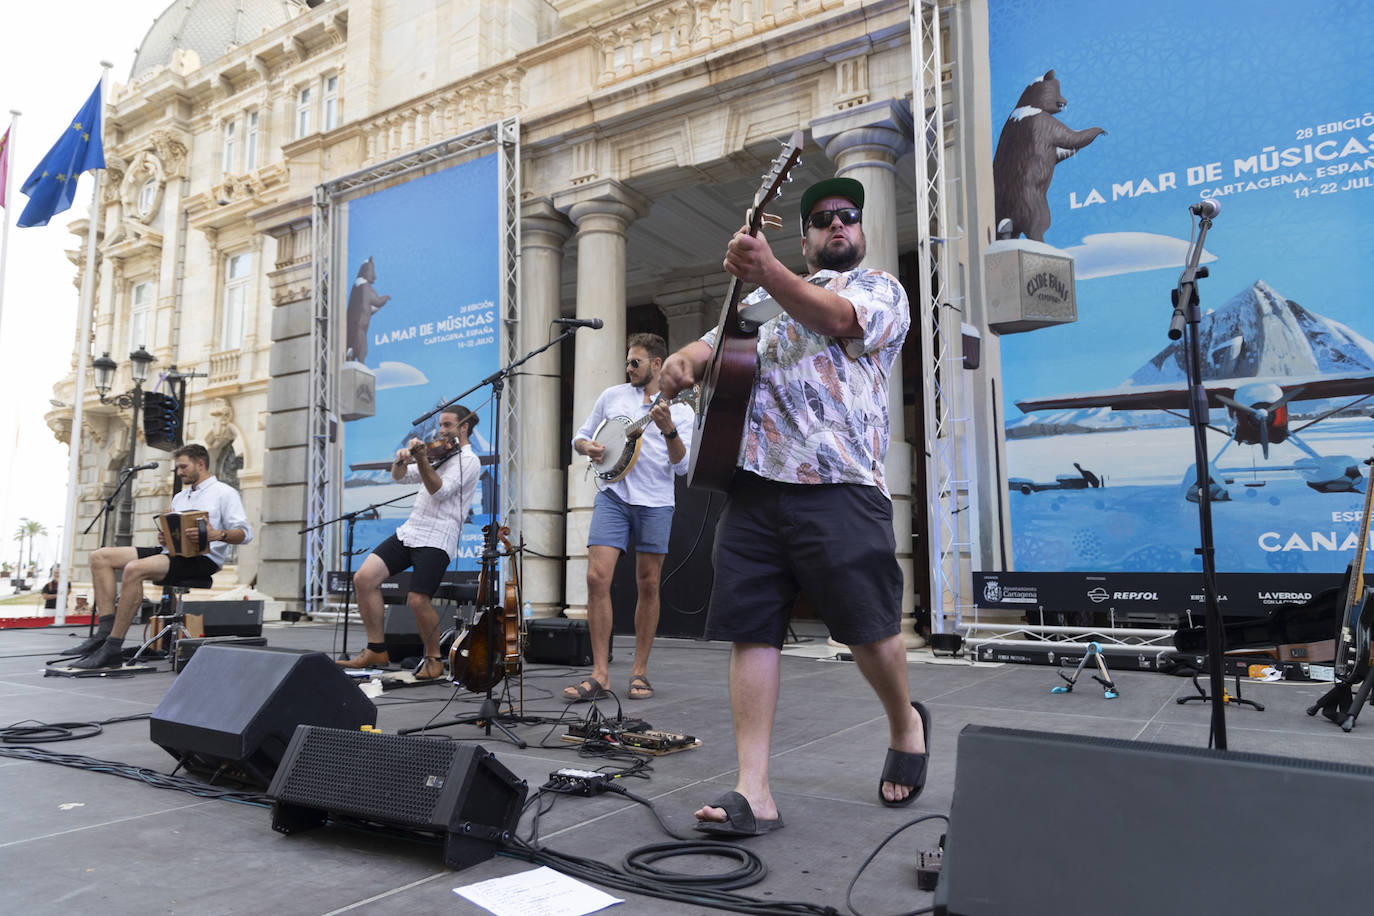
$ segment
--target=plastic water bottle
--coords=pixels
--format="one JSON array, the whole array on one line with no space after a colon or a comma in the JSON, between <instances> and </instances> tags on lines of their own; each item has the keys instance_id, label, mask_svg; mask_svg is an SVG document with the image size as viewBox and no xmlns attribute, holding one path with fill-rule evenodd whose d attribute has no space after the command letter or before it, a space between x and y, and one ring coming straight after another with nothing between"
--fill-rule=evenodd
<instances>
[{"instance_id":1,"label":"plastic water bottle","mask_svg":"<svg viewBox=\"0 0 1374 916\"><path fill-rule=\"evenodd\" d=\"M533 615L531 603L527 600L523 604L522 612L524 620L528 623L531 620Z\"/></svg>"}]
</instances>

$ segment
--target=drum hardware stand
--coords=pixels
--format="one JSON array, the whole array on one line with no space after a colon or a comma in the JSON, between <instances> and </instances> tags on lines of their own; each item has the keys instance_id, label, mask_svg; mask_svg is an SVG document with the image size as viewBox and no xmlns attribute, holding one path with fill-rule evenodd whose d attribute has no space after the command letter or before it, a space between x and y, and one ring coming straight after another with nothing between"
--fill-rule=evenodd
<instances>
[{"instance_id":1,"label":"drum hardware stand","mask_svg":"<svg viewBox=\"0 0 1374 916\"><path fill-rule=\"evenodd\" d=\"M1088 643L1087 648L1076 669L1072 676L1066 674L1062 671L1056 672L1068 685L1053 687L1051 692L1055 694L1064 694L1071 693L1078 678L1085 668L1090 659L1095 660L1100 674L1092 675L1093 679L1099 682L1104 688L1104 699L1111 699L1118 698L1119 694L1109 674L1100 645L1096 641Z\"/></svg>"},{"instance_id":2,"label":"drum hardware stand","mask_svg":"<svg viewBox=\"0 0 1374 916\"><path fill-rule=\"evenodd\" d=\"M340 659L349 659L347 644L350 618L349 611L352 601L352 586L354 547L354 527L358 519L374 520L379 518L378 509L396 502L414 497L415 493L409 493L361 508L298 530L299 535L343 521L347 524L344 550L345 562L342 649Z\"/></svg>"},{"instance_id":3,"label":"drum hardware stand","mask_svg":"<svg viewBox=\"0 0 1374 916\"><path fill-rule=\"evenodd\" d=\"M1199 215L1198 237L1189 250L1187 262L1171 295L1173 311L1167 337L1177 341L1186 334L1184 352L1189 394L1189 413L1193 434L1200 544L1196 552L1201 557L1203 594L1205 598L1208 665L1212 696L1223 698L1223 702L1212 702L1210 744L1220 750L1227 749L1224 708L1226 704L1223 664L1223 632L1217 590L1211 504L1213 483L1206 439L1209 410L1208 396L1203 382L1199 328L1201 316L1196 280L1209 276L1208 268L1198 266L1206 236L1220 208L1212 202L1206 201L1191 209ZM1239 681L1237 677L1237 703L1239 694Z\"/></svg>"},{"instance_id":4,"label":"drum hardware stand","mask_svg":"<svg viewBox=\"0 0 1374 916\"><path fill-rule=\"evenodd\" d=\"M437 414L450 408L472 393L490 384L493 394L493 453L497 458L494 473L498 493L501 463L500 437L503 393L506 379L512 375L514 370L535 356L573 336L580 325L565 319L565 330L547 343L492 373L463 392L415 419L411 425L418 426ZM495 630L495 615L489 610L502 604L495 596L498 551L499 505L494 505L488 525L482 560L483 569L494 573L483 577L489 594L478 596L478 606L488 608L483 625L487 628L487 644L489 654L498 643L498 635ZM397 734L408 734L436 727L470 724L483 728L489 738L494 727L508 740L521 750L527 747L526 742L509 730L501 720L520 721L520 715L502 715L492 693L496 682L493 678L488 684L481 707L475 715L461 716L437 726L425 726L402 730ZM518 606L514 612L522 616L522 609ZM523 626L523 618L517 617L517 624ZM520 675L523 694L523 664ZM599 318L594 326L598 329L601 325Z\"/></svg>"}]
</instances>

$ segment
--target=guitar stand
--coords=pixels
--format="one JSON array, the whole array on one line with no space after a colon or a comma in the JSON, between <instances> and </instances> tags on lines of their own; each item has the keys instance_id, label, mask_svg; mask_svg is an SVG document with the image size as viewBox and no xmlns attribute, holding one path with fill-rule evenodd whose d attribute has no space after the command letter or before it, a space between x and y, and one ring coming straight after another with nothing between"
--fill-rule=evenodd
<instances>
[{"instance_id":1,"label":"guitar stand","mask_svg":"<svg viewBox=\"0 0 1374 916\"><path fill-rule=\"evenodd\" d=\"M1238 673L1235 677L1235 692L1234 696L1223 689L1222 694L1222 704L1236 704L1248 706L1260 711L1264 711L1264 705L1256 701L1241 697L1240 677ZM1195 668L1192 678L1193 686L1198 691L1196 695L1179 698L1176 702L1181 705L1194 701L1209 702L1213 699L1204 691L1199 682L1199 673Z\"/></svg>"},{"instance_id":2,"label":"guitar stand","mask_svg":"<svg viewBox=\"0 0 1374 916\"><path fill-rule=\"evenodd\" d=\"M1312 705L1307 710L1307 715L1312 716L1321 711L1323 716L1339 726L1347 733L1352 730L1359 715L1366 703L1372 702L1370 695L1374 687L1374 670L1371 671L1352 695L1351 684L1347 682L1337 683Z\"/></svg>"},{"instance_id":3,"label":"guitar stand","mask_svg":"<svg viewBox=\"0 0 1374 916\"><path fill-rule=\"evenodd\" d=\"M126 667L136 664L147 650L166 636L169 640L165 654L175 670L177 642L182 638L191 636L185 625L185 615L179 610L167 618L166 624L153 636L144 642L125 663Z\"/></svg>"},{"instance_id":4,"label":"guitar stand","mask_svg":"<svg viewBox=\"0 0 1374 916\"><path fill-rule=\"evenodd\" d=\"M1101 675L1095 674L1091 677L1104 687L1104 699L1113 699L1119 696L1117 689L1110 677L1100 645L1095 641L1089 643L1086 651L1072 676L1066 675L1062 671L1056 672L1068 685L1053 687L1051 692L1055 694L1064 694L1071 693L1078 678L1085 668L1090 659L1094 659Z\"/></svg>"}]
</instances>

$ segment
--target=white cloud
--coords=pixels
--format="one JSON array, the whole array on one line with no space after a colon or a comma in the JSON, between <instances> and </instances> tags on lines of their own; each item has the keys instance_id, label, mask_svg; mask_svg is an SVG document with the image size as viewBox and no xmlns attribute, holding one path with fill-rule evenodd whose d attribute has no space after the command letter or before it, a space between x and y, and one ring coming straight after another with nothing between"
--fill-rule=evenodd
<instances>
[{"instance_id":1,"label":"white cloud","mask_svg":"<svg viewBox=\"0 0 1374 916\"><path fill-rule=\"evenodd\" d=\"M429 380L424 373L415 367L405 363L390 361L382 361L375 370L376 384L377 390L406 387L426 384Z\"/></svg>"},{"instance_id":2,"label":"white cloud","mask_svg":"<svg viewBox=\"0 0 1374 916\"><path fill-rule=\"evenodd\" d=\"M1139 232L1094 233L1083 238L1083 244L1062 249L1062 253L1075 259L1075 279L1082 280L1166 268L1182 269L1190 244L1185 240L1159 234ZM1204 249L1199 264L1214 262L1217 257Z\"/></svg>"}]
</instances>

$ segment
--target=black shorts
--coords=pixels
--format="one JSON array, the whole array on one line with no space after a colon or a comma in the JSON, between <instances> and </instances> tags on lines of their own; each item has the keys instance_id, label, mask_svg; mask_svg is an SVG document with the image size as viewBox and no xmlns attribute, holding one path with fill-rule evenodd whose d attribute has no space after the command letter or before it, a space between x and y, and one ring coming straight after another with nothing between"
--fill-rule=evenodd
<instances>
[{"instance_id":1,"label":"black shorts","mask_svg":"<svg viewBox=\"0 0 1374 916\"><path fill-rule=\"evenodd\" d=\"M208 555L186 556L169 556L169 571L163 579L154 583L155 585L172 587L181 586L183 582L211 578L221 569ZM137 553L139 559L157 555L164 552L161 547L136 547Z\"/></svg>"},{"instance_id":2,"label":"black shorts","mask_svg":"<svg viewBox=\"0 0 1374 916\"><path fill-rule=\"evenodd\" d=\"M408 591L432 598L439 588L450 561L450 555L440 548L428 547L408 547L394 533L371 551L384 562L390 576L409 568L413 568Z\"/></svg>"},{"instance_id":3,"label":"black shorts","mask_svg":"<svg viewBox=\"0 0 1374 916\"><path fill-rule=\"evenodd\" d=\"M737 475L718 525L715 549L715 576L706 633L709 639L768 644L781 648L797 593L804 592L835 640L850 645L864 645L890 637L900 631L903 577L896 560L891 501L875 487L845 484L807 485L773 482L741 470Z\"/></svg>"}]
</instances>

